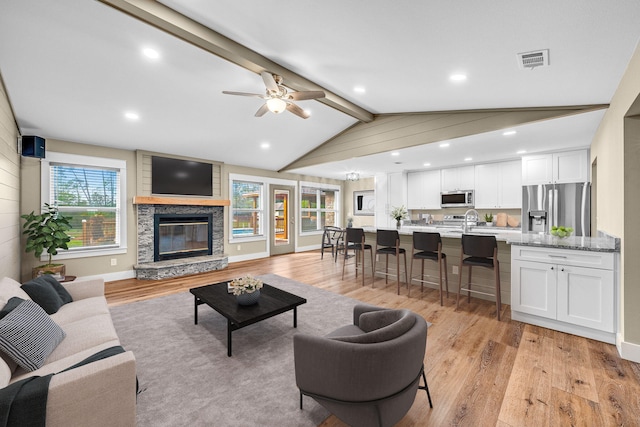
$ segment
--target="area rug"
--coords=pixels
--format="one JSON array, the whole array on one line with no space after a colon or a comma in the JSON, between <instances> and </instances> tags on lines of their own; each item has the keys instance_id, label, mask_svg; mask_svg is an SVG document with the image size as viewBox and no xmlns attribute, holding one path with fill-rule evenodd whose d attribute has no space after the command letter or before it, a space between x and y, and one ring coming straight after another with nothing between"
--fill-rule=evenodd
<instances>
[{"instance_id":1,"label":"area rug","mask_svg":"<svg viewBox=\"0 0 640 427\"><path fill-rule=\"evenodd\" d=\"M331 414L310 398L304 397L304 410L299 410L299 393L295 381L293 354L293 336L297 333L323 335L340 326L351 323L353 306L359 301L275 275L260 276L264 282L307 299L307 303L298 307L298 327L293 329L293 311L284 313L233 332L233 357L227 357L226 336L226 319L206 305L199 306L199 324L194 326L194 299L192 293L186 292L111 308L113 321L124 349L133 351L137 362L137 373L141 392L138 396L137 409L138 427L155 426L316 426Z\"/></svg>"}]
</instances>

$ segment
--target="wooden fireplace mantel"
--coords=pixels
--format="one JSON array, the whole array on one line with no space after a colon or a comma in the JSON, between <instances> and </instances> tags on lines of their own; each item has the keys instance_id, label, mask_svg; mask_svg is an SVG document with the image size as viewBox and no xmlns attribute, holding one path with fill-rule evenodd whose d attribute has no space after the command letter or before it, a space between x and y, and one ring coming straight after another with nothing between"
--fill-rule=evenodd
<instances>
[{"instance_id":1,"label":"wooden fireplace mantel","mask_svg":"<svg viewBox=\"0 0 640 427\"><path fill-rule=\"evenodd\" d=\"M166 197L142 196L137 196L133 198L133 205L151 204L156 205L181 205L204 206L230 206L230 200L218 200L208 199L188 198Z\"/></svg>"}]
</instances>

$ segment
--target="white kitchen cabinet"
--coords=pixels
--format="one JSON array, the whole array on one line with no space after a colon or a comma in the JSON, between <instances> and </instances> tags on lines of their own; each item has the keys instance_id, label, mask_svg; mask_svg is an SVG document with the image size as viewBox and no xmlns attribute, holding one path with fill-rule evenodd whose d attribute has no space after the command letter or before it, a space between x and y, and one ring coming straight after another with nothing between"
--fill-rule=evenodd
<instances>
[{"instance_id":1,"label":"white kitchen cabinet","mask_svg":"<svg viewBox=\"0 0 640 427\"><path fill-rule=\"evenodd\" d=\"M553 162L553 170L554 182L559 183L586 182L589 180L588 171L589 161L586 150L575 151L558 153L553 154L552 158Z\"/></svg>"},{"instance_id":2,"label":"white kitchen cabinet","mask_svg":"<svg viewBox=\"0 0 640 427\"><path fill-rule=\"evenodd\" d=\"M411 172L407 174L407 205L408 209L440 209L440 194L441 190L440 179L440 170L431 170L427 171Z\"/></svg>"},{"instance_id":3,"label":"white kitchen cabinet","mask_svg":"<svg viewBox=\"0 0 640 427\"><path fill-rule=\"evenodd\" d=\"M375 222L376 226L381 228L395 226L395 221L390 217L390 213L393 207L407 206L407 177L405 173L392 173L388 174L376 174L375 191L376 206L375 211Z\"/></svg>"},{"instance_id":4,"label":"white kitchen cabinet","mask_svg":"<svg viewBox=\"0 0 640 427\"><path fill-rule=\"evenodd\" d=\"M483 209L502 208L521 208L522 204L521 167L521 161L504 162L478 165L475 166L475 207Z\"/></svg>"},{"instance_id":5,"label":"white kitchen cabinet","mask_svg":"<svg viewBox=\"0 0 640 427\"><path fill-rule=\"evenodd\" d=\"M514 260L511 265L512 277L512 284L511 295L512 311L517 311L553 319L557 318L557 267L546 263L525 261L521 260Z\"/></svg>"},{"instance_id":6,"label":"white kitchen cabinet","mask_svg":"<svg viewBox=\"0 0 640 427\"><path fill-rule=\"evenodd\" d=\"M588 182L589 176L588 172L589 162L587 150L579 150L575 151L538 155L526 156L522 157L522 185L531 185L555 183Z\"/></svg>"},{"instance_id":7,"label":"white kitchen cabinet","mask_svg":"<svg viewBox=\"0 0 640 427\"><path fill-rule=\"evenodd\" d=\"M441 170L441 191L445 192L461 190L470 190L475 188L475 177L474 166L465 166L463 167L449 168Z\"/></svg>"},{"instance_id":8,"label":"white kitchen cabinet","mask_svg":"<svg viewBox=\"0 0 640 427\"><path fill-rule=\"evenodd\" d=\"M616 318L615 253L557 249L514 245L511 254L511 306L513 319L607 342L615 342Z\"/></svg>"}]
</instances>

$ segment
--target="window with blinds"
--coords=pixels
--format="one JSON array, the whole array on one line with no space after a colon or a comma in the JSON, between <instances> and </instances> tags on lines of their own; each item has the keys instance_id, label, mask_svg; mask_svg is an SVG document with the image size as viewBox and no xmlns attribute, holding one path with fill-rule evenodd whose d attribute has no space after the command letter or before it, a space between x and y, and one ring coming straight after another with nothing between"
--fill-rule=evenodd
<instances>
[{"instance_id":1,"label":"window with blinds","mask_svg":"<svg viewBox=\"0 0 640 427\"><path fill-rule=\"evenodd\" d=\"M120 246L120 241L121 215L121 171L118 169L58 163L51 162L49 166L49 203L57 205L60 213L70 218L72 228L69 232L72 238L69 247L70 251L84 249L114 247Z\"/></svg>"}]
</instances>

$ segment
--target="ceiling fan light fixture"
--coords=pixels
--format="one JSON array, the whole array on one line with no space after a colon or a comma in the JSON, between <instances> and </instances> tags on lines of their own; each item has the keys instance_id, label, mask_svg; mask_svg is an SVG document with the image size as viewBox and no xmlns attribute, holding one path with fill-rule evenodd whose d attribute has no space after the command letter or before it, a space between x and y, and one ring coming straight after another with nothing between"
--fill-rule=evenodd
<instances>
[{"instance_id":1,"label":"ceiling fan light fixture","mask_svg":"<svg viewBox=\"0 0 640 427\"><path fill-rule=\"evenodd\" d=\"M272 98L266 101L266 103L269 110L270 111L275 114L279 114L281 113L286 109L287 103L283 100L279 98Z\"/></svg>"}]
</instances>

